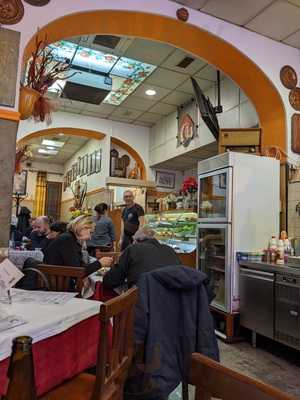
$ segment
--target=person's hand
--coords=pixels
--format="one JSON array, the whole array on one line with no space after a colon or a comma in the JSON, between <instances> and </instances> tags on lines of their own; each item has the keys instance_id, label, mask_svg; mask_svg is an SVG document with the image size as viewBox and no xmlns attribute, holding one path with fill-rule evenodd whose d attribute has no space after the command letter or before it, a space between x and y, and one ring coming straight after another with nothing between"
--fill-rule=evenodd
<instances>
[{"instance_id":1,"label":"person's hand","mask_svg":"<svg viewBox=\"0 0 300 400\"><path fill-rule=\"evenodd\" d=\"M113 262L113 258L111 257L102 257L99 261L101 265L101 267L108 268L110 268L112 266Z\"/></svg>"}]
</instances>

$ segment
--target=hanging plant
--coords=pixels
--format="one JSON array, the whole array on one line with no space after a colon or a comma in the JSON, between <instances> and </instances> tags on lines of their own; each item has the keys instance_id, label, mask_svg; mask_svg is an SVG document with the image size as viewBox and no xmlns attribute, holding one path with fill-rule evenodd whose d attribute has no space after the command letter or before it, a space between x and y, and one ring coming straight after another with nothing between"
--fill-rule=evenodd
<instances>
[{"instance_id":1,"label":"hanging plant","mask_svg":"<svg viewBox=\"0 0 300 400\"><path fill-rule=\"evenodd\" d=\"M21 115L21 119L26 119L32 116L36 122L41 122L46 121L48 125L51 123L51 113L57 109L55 102L47 97L46 94L48 90L53 84L59 80L66 80L75 75L76 73L67 75L68 71L70 71L70 60L66 59L63 61L57 61L54 55L54 50L50 47L46 37L43 39L39 39L37 35L35 43L35 48L30 59L25 76L24 82L21 86L19 109Z\"/></svg>"}]
</instances>

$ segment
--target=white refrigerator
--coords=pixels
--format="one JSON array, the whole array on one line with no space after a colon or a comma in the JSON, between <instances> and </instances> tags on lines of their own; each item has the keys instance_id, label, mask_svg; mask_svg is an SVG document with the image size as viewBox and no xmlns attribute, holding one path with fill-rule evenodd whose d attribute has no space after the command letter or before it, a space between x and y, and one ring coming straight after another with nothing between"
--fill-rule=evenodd
<instances>
[{"instance_id":1,"label":"white refrigerator","mask_svg":"<svg viewBox=\"0 0 300 400\"><path fill-rule=\"evenodd\" d=\"M279 234L280 207L280 162L272 158L233 152L229 152L198 162L198 243L197 250L198 268L207 274L214 289L216 296L211 306L227 313L237 313L239 309L239 270L236 256L236 252L260 252L267 247L270 236Z\"/></svg>"}]
</instances>

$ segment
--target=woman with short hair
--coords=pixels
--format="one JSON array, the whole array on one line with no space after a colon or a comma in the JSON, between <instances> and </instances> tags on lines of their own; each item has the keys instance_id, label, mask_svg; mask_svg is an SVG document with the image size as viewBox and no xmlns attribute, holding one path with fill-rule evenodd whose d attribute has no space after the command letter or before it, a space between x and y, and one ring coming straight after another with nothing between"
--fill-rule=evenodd
<instances>
[{"instance_id":1,"label":"woman with short hair","mask_svg":"<svg viewBox=\"0 0 300 400\"><path fill-rule=\"evenodd\" d=\"M91 238L91 233L94 229L94 223L90 217L84 216L80 216L68 223L67 232L61 234L45 249L44 256L44 263L52 265L71 266L75 267L86 266L88 274L93 272L101 268L101 264L97 261L87 265L83 262L82 244Z\"/></svg>"}]
</instances>

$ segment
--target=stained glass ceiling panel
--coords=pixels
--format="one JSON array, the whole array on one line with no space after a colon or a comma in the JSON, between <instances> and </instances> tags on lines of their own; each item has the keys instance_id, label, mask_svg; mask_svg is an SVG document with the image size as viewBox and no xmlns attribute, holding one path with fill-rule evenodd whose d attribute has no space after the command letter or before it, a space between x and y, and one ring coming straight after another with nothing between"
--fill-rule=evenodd
<instances>
[{"instance_id":1,"label":"stained glass ceiling panel","mask_svg":"<svg viewBox=\"0 0 300 400\"><path fill-rule=\"evenodd\" d=\"M69 59L73 66L78 66L86 69L90 71L95 71L106 74L111 74L113 81L113 87L111 91L104 101L106 103L115 105L119 105L146 79L156 68L156 66L124 57L120 57L89 48L83 47L71 42L65 41L61 41L50 45L54 55L57 60L62 60ZM78 79L80 80L80 75L78 75Z\"/></svg>"}]
</instances>

